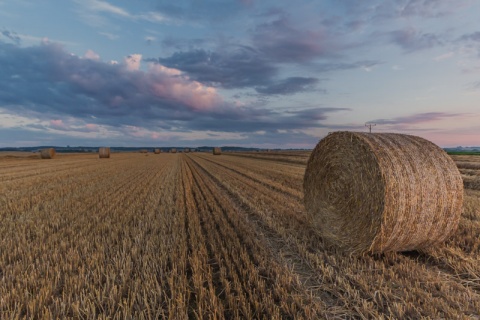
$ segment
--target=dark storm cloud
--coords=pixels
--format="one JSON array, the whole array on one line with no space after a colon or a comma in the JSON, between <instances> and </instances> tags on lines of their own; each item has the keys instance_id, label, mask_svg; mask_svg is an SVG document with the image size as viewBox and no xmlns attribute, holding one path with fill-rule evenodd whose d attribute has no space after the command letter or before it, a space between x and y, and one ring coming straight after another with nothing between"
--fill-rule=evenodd
<instances>
[{"instance_id":1,"label":"dark storm cloud","mask_svg":"<svg viewBox=\"0 0 480 320\"><path fill-rule=\"evenodd\" d=\"M263 94L276 95L289 95L301 92L311 91L315 90L315 85L319 82L319 78L307 77L290 77L272 83L266 86L256 87L255 90L259 93Z\"/></svg>"}]
</instances>

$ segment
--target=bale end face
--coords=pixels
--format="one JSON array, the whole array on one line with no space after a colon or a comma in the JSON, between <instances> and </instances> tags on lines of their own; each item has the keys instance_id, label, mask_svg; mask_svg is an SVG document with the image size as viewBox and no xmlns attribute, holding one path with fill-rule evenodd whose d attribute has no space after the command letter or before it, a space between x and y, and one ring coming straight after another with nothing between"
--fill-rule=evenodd
<instances>
[{"instance_id":1,"label":"bale end face","mask_svg":"<svg viewBox=\"0 0 480 320\"><path fill-rule=\"evenodd\" d=\"M375 134L348 132L338 132L329 135L319 142L309 158L304 179L305 206L313 222L325 240L350 253L404 251L424 248L444 241L456 230L462 209L463 197L463 183L455 163L442 149L427 140L414 136L384 133Z\"/></svg>"},{"instance_id":2,"label":"bale end face","mask_svg":"<svg viewBox=\"0 0 480 320\"><path fill-rule=\"evenodd\" d=\"M220 147L217 147L213 148L213 155L221 155L221 149Z\"/></svg>"},{"instance_id":3,"label":"bale end face","mask_svg":"<svg viewBox=\"0 0 480 320\"><path fill-rule=\"evenodd\" d=\"M56 152L54 148L48 148L46 149L42 149L40 152L41 159L51 159L55 157L56 153Z\"/></svg>"},{"instance_id":4,"label":"bale end face","mask_svg":"<svg viewBox=\"0 0 480 320\"><path fill-rule=\"evenodd\" d=\"M103 147L99 148L99 158L110 158L110 148L108 147Z\"/></svg>"}]
</instances>

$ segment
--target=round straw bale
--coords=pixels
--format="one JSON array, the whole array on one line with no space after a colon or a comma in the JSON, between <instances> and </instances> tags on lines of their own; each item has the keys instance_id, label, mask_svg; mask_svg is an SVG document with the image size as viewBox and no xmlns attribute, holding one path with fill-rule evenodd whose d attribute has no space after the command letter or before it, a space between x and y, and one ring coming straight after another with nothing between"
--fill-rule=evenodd
<instances>
[{"instance_id":1,"label":"round straw bale","mask_svg":"<svg viewBox=\"0 0 480 320\"><path fill-rule=\"evenodd\" d=\"M213 150L213 155L221 155L221 148L219 147L214 147Z\"/></svg>"},{"instance_id":2,"label":"round straw bale","mask_svg":"<svg viewBox=\"0 0 480 320\"><path fill-rule=\"evenodd\" d=\"M110 148L108 147L100 147L99 150L99 158L110 158Z\"/></svg>"},{"instance_id":3,"label":"round straw bale","mask_svg":"<svg viewBox=\"0 0 480 320\"><path fill-rule=\"evenodd\" d=\"M156 154L160 154L161 153L161 149L155 149L154 152Z\"/></svg>"},{"instance_id":4,"label":"round straw bale","mask_svg":"<svg viewBox=\"0 0 480 320\"><path fill-rule=\"evenodd\" d=\"M416 136L388 133L335 132L320 141L312 152L307 164L304 180L304 197L305 205L314 225L326 241L339 247L344 251L352 253L402 251L420 249L442 242L454 233L457 228L463 206L463 185L461 176L453 160L440 148L431 142Z\"/></svg>"},{"instance_id":5,"label":"round straw bale","mask_svg":"<svg viewBox=\"0 0 480 320\"><path fill-rule=\"evenodd\" d=\"M176 148L172 148L171 150L170 148L170 153L176 153L177 151L177 149Z\"/></svg>"},{"instance_id":6,"label":"round straw bale","mask_svg":"<svg viewBox=\"0 0 480 320\"><path fill-rule=\"evenodd\" d=\"M54 148L45 148L47 149L43 149L40 151L41 159L51 159L55 157L56 153Z\"/></svg>"}]
</instances>

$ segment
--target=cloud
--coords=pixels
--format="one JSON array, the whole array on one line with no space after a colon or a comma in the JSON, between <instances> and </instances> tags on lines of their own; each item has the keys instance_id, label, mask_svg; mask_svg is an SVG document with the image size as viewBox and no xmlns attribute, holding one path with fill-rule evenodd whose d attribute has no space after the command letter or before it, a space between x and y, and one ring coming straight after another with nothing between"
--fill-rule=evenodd
<instances>
[{"instance_id":1,"label":"cloud","mask_svg":"<svg viewBox=\"0 0 480 320\"><path fill-rule=\"evenodd\" d=\"M389 35L392 42L398 45L403 48L405 52L411 52L430 48L443 45L442 41L434 34L430 33L422 33L413 28L407 28L390 32Z\"/></svg>"},{"instance_id":2,"label":"cloud","mask_svg":"<svg viewBox=\"0 0 480 320\"><path fill-rule=\"evenodd\" d=\"M226 101L218 94L217 89L189 77L183 71L156 63L150 63L143 69L141 65L141 55L133 54L127 57L123 63L113 64L99 60L84 58L66 52L62 46L47 42L39 46L22 48L11 44L0 43L0 91L0 106L10 114L47 121L46 128L76 132L92 131L93 126L123 128L127 126L133 126L154 132L163 131L178 132L200 131L249 133L261 130L272 131L280 129L289 130L313 127L323 127L328 113L344 110L339 108L307 108L303 110L285 111L266 108L254 103L247 104L237 101ZM318 80L314 78L293 77L278 82L273 86L262 88L270 93L285 94L300 90L306 90Z\"/></svg>"},{"instance_id":3,"label":"cloud","mask_svg":"<svg viewBox=\"0 0 480 320\"><path fill-rule=\"evenodd\" d=\"M460 37L459 40L467 41L480 42L480 32L475 32L473 33L465 34Z\"/></svg>"},{"instance_id":4,"label":"cloud","mask_svg":"<svg viewBox=\"0 0 480 320\"><path fill-rule=\"evenodd\" d=\"M437 56L432 59L437 62L438 62L452 58L455 54L454 52L448 52Z\"/></svg>"},{"instance_id":5,"label":"cloud","mask_svg":"<svg viewBox=\"0 0 480 320\"><path fill-rule=\"evenodd\" d=\"M254 46L270 60L277 62L286 62L295 63L311 61L320 57L331 57L337 54L340 48L334 39L328 32L320 27L308 30L303 30L294 26L291 20L283 16L273 21L257 26L252 37Z\"/></svg>"},{"instance_id":6,"label":"cloud","mask_svg":"<svg viewBox=\"0 0 480 320\"><path fill-rule=\"evenodd\" d=\"M291 77L277 81L265 86L257 87L254 89L259 93L263 94L276 95L289 95L301 92L311 91L315 90L315 85L319 82L319 78L307 77Z\"/></svg>"},{"instance_id":7,"label":"cloud","mask_svg":"<svg viewBox=\"0 0 480 320\"><path fill-rule=\"evenodd\" d=\"M480 81L475 81L477 82L472 82L468 84L467 83L466 89L467 87L467 90L473 91L480 90Z\"/></svg>"},{"instance_id":8,"label":"cloud","mask_svg":"<svg viewBox=\"0 0 480 320\"><path fill-rule=\"evenodd\" d=\"M92 50L90 48L89 51L88 49L84 55L84 58L92 60L98 61L100 60L100 56Z\"/></svg>"},{"instance_id":9,"label":"cloud","mask_svg":"<svg viewBox=\"0 0 480 320\"><path fill-rule=\"evenodd\" d=\"M142 59L142 55L140 54L133 54L126 57L125 56L124 62L126 66L126 68L130 71L139 70L141 61Z\"/></svg>"},{"instance_id":10,"label":"cloud","mask_svg":"<svg viewBox=\"0 0 480 320\"><path fill-rule=\"evenodd\" d=\"M208 51L200 49L176 52L169 57L154 59L147 58L145 61L157 63L186 72L190 78L210 86L228 89L246 89L250 88L262 95L292 95L297 93L314 91L326 93L325 89L317 87L321 80L316 77L289 77L285 78L279 77L282 66L278 63L272 62L261 52L254 47L241 45L229 45L215 51ZM314 62L308 63L308 70L319 73L356 69L369 70L384 62L371 60L365 60L350 62L344 62L334 59L330 62L319 63Z\"/></svg>"},{"instance_id":11,"label":"cloud","mask_svg":"<svg viewBox=\"0 0 480 320\"><path fill-rule=\"evenodd\" d=\"M119 36L111 33L105 32L97 32L101 35L106 37L111 40L115 40L119 38Z\"/></svg>"},{"instance_id":12,"label":"cloud","mask_svg":"<svg viewBox=\"0 0 480 320\"><path fill-rule=\"evenodd\" d=\"M417 16L422 17L441 18L445 16L453 13L460 8L470 5L472 1L444 0L438 0L434 1L430 0L405 0L400 2L401 4L399 12L400 16Z\"/></svg>"},{"instance_id":13,"label":"cloud","mask_svg":"<svg viewBox=\"0 0 480 320\"><path fill-rule=\"evenodd\" d=\"M156 37L150 36L145 36L144 39L146 44L149 45L154 44L152 43L156 42Z\"/></svg>"},{"instance_id":14,"label":"cloud","mask_svg":"<svg viewBox=\"0 0 480 320\"><path fill-rule=\"evenodd\" d=\"M222 99L215 90L182 76L179 71L173 76L174 70L153 65L145 72L139 70L141 55L128 56L123 64L111 64L89 59L84 59L68 53L59 45L46 43L40 46L24 48L0 43L1 49L4 53L0 59L0 81L2 89L0 93L0 103L13 109L17 108L40 113L68 114L79 117L94 116L105 119L109 116L130 116L139 119L159 118L173 109L177 112L215 108L222 104Z\"/></svg>"},{"instance_id":15,"label":"cloud","mask_svg":"<svg viewBox=\"0 0 480 320\"><path fill-rule=\"evenodd\" d=\"M184 71L191 77L199 82L206 83L213 86L221 86L225 88L240 88L260 86L270 82L277 73L277 68L254 49L247 46L234 46L225 48L221 51L207 51L202 49L183 52L177 52L167 58L160 58L156 61L166 66Z\"/></svg>"},{"instance_id":16,"label":"cloud","mask_svg":"<svg viewBox=\"0 0 480 320\"><path fill-rule=\"evenodd\" d=\"M394 124L415 124L426 123L441 120L447 118L452 118L457 117L463 114L454 113L434 112L429 112L427 113L422 113L414 114L409 116L392 118L393 119L378 119L370 121L368 123L385 124L389 125Z\"/></svg>"},{"instance_id":17,"label":"cloud","mask_svg":"<svg viewBox=\"0 0 480 320\"><path fill-rule=\"evenodd\" d=\"M104 26L109 24L108 19L106 19L105 14L114 17L132 20L133 21L143 20L153 23L161 23L170 22L170 18L156 11L143 12L137 13L132 13L121 7L102 0L74 0L80 8L78 12L79 14L87 24L97 27ZM110 38L108 34L104 33L103 34Z\"/></svg>"},{"instance_id":18,"label":"cloud","mask_svg":"<svg viewBox=\"0 0 480 320\"><path fill-rule=\"evenodd\" d=\"M318 72L322 72L342 71L354 69L370 69L374 67L383 63L382 61L374 60L362 60L364 61L348 62L334 62L336 61L326 63L322 63L312 64L313 69Z\"/></svg>"},{"instance_id":19,"label":"cloud","mask_svg":"<svg viewBox=\"0 0 480 320\"><path fill-rule=\"evenodd\" d=\"M277 77L281 66L268 60L264 55L253 47L236 45L238 46L227 46L216 51L208 51L201 49L177 52L167 58L151 59L147 58L146 61L154 62L183 71L193 79L211 86L222 87L227 89L244 88L253 88L258 92L264 94L291 94L314 90L319 81L316 77L291 77L282 79ZM381 61L366 60L353 62L343 62L311 63L309 68L317 72L328 72L342 70L371 68L382 63Z\"/></svg>"},{"instance_id":20,"label":"cloud","mask_svg":"<svg viewBox=\"0 0 480 320\"><path fill-rule=\"evenodd\" d=\"M328 127L324 122L327 118L327 114L341 111L350 110L345 108L325 108L321 107L315 108L308 108L296 110L278 111L265 108L254 108L246 107L237 109L233 112L213 115L208 117L204 116L197 119L189 125L192 129L201 130L209 129L214 131L221 130L229 132L249 132L249 133L261 131L272 132L279 130L289 130ZM221 121L216 120L221 119Z\"/></svg>"},{"instance_id":21,"label":"cloud","mask_svg":"<svg viewBox=\"0 0 480 320\"><path fill-rule=\"evenodd\" d=\"M388 20L408 18L443 18L454 13L460 9L472 5L473 2L469 0L396 0L375 0L367 2L352 0L331 0L336 2L339 7L343 10L343 15L354 21L365 23L378 22Z\"/></svg>"},{"instance_id":22,"label":"cloud","mask_svg":"<svg viewBox=\"0 0 480 320\"><path fill-rule=\"evenodd\" d=\"M158 12L151 11L151 12L142 13L134 16L133 17L138 20L143 20L148 21L153 23L168 22L172 20L170 18L163 15Z\"/></svg>"},{"instance_id":23,"label":"cloud","mask_svg":"<svg viewBox=\"0 0 480 320\"><path fill-rule=\"evenodd\" d=\"M18 45L19 45L21 40L20 36L16 33L17 32L6 30L5 29L1 31L0 34L14 43Z\"/></svg>"},{"instance_id":24,"label":"cloud","mask_svg":"<svg viewBox=\"0 0 480 320\"><path fill-rule=\"evenodd\" d=\"M229 1L227 2L219 0L206 0L198 1L194 0L178 1L160 0L156 2L156 10L161 14L170 17L171 19L185 23L204 23L213 24L226 21L230 21L236 16L237 16L251 6L246 5L240 1Z\"/></svg>"},{"instance_id":25,"label":"cloud","mask_svg":"<svg viewBox=\"0 0 480 320\"><path fill-rule=\"evenodd\" d=\"M61 130L66 130L67 128L67 126L62 122L64 121L60 119L56 119L54 120L50 120L50 127L54 129Z\"/></svg>"},{"instance_id":26,"label":"cloud","mask_svg":"<svg viewBox=\"0 0 480 320\"><path fill-rule=\"evenodd\" d=\"M127 17L131 16L130 15L126 10L117 6L111 4L105 1L97 0L83 0L81 1L85 2L89 9L96 12L105 12L120 16Z\"/></svg>"}]
</instances>

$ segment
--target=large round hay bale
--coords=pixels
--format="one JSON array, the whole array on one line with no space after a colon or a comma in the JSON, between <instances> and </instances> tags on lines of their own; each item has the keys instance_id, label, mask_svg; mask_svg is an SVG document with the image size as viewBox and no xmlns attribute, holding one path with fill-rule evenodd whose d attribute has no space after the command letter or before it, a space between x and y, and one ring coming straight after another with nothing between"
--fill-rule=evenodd
<instances>
[{"instance_id":1,"label":"large round hay bale","mask_svg":"<svg viewBox=\"0 0 480 320\"><path fill-rule=\"evenodd\" d=\"M100 147L99 150L99 158L110 158L110 148L108 147Z\"/></svg>"},{"instance_id":2,"label":"large round hay bale","mask_svg":"<svg viewBox=\"0 0 480 320\"><path fill-rule=\"evenodd\" d=\"M305 206L312 219L314 225L326 241L350 253L401 251L420 249L442 242L454 233L458 225L463 203L463 185L461 176L453 160L440 148L431 142L417 136L388 133L336 132L322 139L313 151L308 161L304 179L304 194Z\"/></svg>"},{"instance_id":3,"label":"large round hay bale","mask_svg":"<svg viewBox=\"0 0 480 320\"><path fill-rule=\"evenodd\" d=\"M156 154L160 154L161 153L161 149L155 149L154 152Z\"/></svg>"},{"instance_id":4,"label":"large round hay bale","mask_svg":"<svg viewBox=\"0 0 480 320\"><path fill-rule=\"evenodd\" d=\"M51 159L55 157L56 153L54 148L48 148L40 150L41 159Z\"/></svg>"},{"instance_id":5,"label":"large round hay bale","mask_svg":"<svg viewBox=\"0 0 480 320\"><path fill-rule=\"evenodd\" d=\"M219 147L214 147L213 150L213 155L221 155L221 148Z\"/></svg>"}]
</instances>

